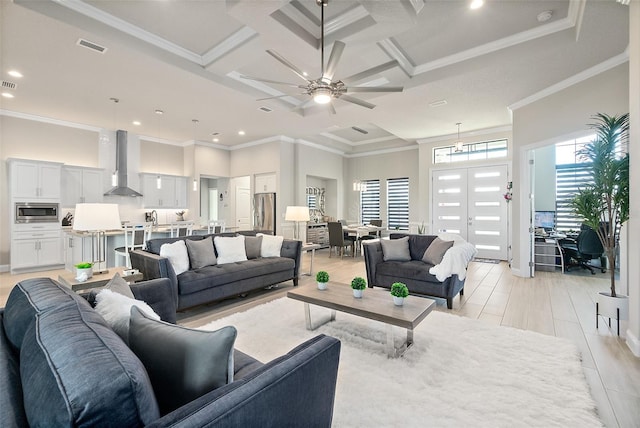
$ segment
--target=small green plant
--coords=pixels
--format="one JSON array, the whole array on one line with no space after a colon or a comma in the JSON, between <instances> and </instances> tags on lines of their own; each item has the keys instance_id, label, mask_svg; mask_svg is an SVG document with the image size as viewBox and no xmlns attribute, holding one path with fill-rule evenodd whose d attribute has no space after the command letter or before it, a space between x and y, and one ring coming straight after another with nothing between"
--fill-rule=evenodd
<instances>
[{"instance_id":1,"label":"small green plant","mask_svg":"<svg viewBox=\"0 0 640 428\"><path fill-rule=\"evenodd\" d=\"M329 274L325 271L318 271L316 275L316 281L320 283L325 283L329 281Z\"/></svg>"},{"instance_id":2,"label":"small green plant","mask_svg":"<svg viewBox=\"0 0 640 428\"><path fill-rule=\"evenodd\" d=\"M87 269L92 267L92 263L88 262L82 262L77 264L74 266L78 269Z\"/></svg>"},{"instance_id":3,"label":"small green plant","mask_svg":"<svg viewBox=\"0 0 640 428\"><path fill-rule=\"evenodd\" d=\"M422 234L421 235L425 233L426 229L424 222L423 221L419 227L418 225L418 234Z\"/></svg>"},{"instance_id":4,"label":"small green plant","mask_svg":"<svg viewBox=\"0 0 640 428\"><path fill-rule=\"evenodd\" d=\"M409 295L409 291L406 285L405 284L400 282L397 282L392 284L390 292L392 296L398 297L405 298Z\"/></svg>"},{"instance_id":5,"label":"small green plant","mask_svg":"<svg viewBox=\"0 0 640 428\"><path fill-rule=\"evenodd\" d=\"M365 279L361 277L355 277L351 282L351 288L355 290L363 290L365 289L367 284Z\"/></svg>"}]
</instances>

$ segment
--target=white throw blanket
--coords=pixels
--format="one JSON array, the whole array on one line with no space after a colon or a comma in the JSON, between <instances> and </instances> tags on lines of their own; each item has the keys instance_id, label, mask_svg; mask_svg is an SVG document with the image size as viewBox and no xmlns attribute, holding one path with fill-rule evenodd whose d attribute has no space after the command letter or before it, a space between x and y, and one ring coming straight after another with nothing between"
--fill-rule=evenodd
<instances>
[{"instance_id":1,"label":"white throw blanket","mask_svg":"<svg viewBox=\"0 0 640 428\"><path fill-rule=\"evenodd\" d=\"M459 235L447 233L439 234L439 238L446 241L454 241L453 246L446 251L440 264L434 266L428 271L440 281L442 281L456 273L461 281L466 278L466 271L468 263L474 258L477 253L475 246L467 242Z\"/></svg>"}]
</instances>

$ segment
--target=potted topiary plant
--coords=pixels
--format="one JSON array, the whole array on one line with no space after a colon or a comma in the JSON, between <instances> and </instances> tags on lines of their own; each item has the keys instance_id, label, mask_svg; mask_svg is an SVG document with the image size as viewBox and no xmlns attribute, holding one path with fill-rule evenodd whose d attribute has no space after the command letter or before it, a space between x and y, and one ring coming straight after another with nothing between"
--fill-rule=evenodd
<instances>
[{"instance_id":1,"label":"potted topiary plant","mask_svg":"<svg viewBox=\"0 0 640 428\"><path fill-rule=\"evenodd\" d=\"M582 160L591 164L591 172L592 184L579 190L571 201L571 206L576 214L583 218L583 222L596 232L605 252L608 261L610 276L610 292L600 292L597 297L597 313L610 318L626 319L628 312L628 298L616 292L615 273L616 248L619 241L621 227L629 218L629 158L627 149L629 134L629 115L611 116L599 113L594 117L595 123L590 125L596 132L596 138L588 144L578 153Z\"/></svg>"},{"instance_id":2,"label":"potted topiary plant","mask_svg":"<svg viewBox=\"0 0 640 428\"><path fill-rule=\"evenodd\" d=\"M409 295L409 291L407 287L404 283L398 282L394 282L391 286L390 292L393 297L394 304L397 306L402 306L405 298Z\"/></svg>"},{"instance_id":3,"label":"potted topiary plant","mask_svg":"<svg viewBox=\"0 0 640 428\"><path fill-rule=\"evenodd\" d=\"M318 289L323 290L327 289L327 284L329 280L329 274L325 271L321 271L317 272L316 277L317 285Z\"/></svg>"},{"instance_id":4,"label":"potted topiary plant","mask_svg":"<svg viewBox=\"0 0 640 428\"><path fill-rule=\"evenodd\" d=\"M365 289L367 284L365 279L361 277L355 277L351 282L351 287L353 291L353 294L355 298L362 298L364 289Z\"/></svg>"},{"instance_id":5,"label":"potted topiary plant","mask_svg":"<svg viewBox=\"0 0 640 428\"><path fill-rule=\"evenodd\" d=\"M82 262L75 265L76 271L76 280L82 282L87 280L92 277L93 273L92 267L92 263L88 262Z\"/></svg>"}]
</instances>

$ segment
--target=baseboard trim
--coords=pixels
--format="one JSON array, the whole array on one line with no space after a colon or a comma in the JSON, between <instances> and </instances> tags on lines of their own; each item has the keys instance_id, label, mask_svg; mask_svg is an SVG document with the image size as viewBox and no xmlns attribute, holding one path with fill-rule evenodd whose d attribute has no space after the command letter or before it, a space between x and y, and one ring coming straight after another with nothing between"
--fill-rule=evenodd
<instances>
[{"instance_id":1,"label":"baseboard trim","mask_svg":"<svg viewBox=\"0 0 640 428\"><path fill-rule=\"evenodd\" d=\"M10 270L10 265L0 265L0 273L5 272L9 272Z\"/></svg>"},{"instance_id":2,"label":"baseboard trim","mask_svg":"<svg viewBox=\"0 0 640 428\"><path fill-rule=\"evenodd\" d=\"M636 357L640 357L640 342L639 338L635 336L631 330L632 329L627 329L626 334L626 341L627 345L631 351Z\"/></svg>"}]
</instances>

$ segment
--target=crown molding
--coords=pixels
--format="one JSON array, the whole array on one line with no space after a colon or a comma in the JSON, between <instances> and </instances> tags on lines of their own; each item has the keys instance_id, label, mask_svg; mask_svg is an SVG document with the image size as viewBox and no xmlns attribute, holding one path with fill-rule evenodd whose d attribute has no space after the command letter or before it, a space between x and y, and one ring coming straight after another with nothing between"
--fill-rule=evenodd
<instances>
[{"instance_id":1,"label":"crown molding","mask_svg":"<svg viewBox=\"0 0 640 428\"><path fill-rule=\"evenodd\" d=\"M414 145L402 147L385 149L375 150L361 153L349 154L345 154L344 157L349 158L355 158L371 156L391 153L400 152L411 150L418 150L419 146L415 143Z\"/></svg>"},{"instance_id":2,"label":"crown molding","mask_svg":"<svg viewBox=\"0 0 640 428\"><path fill-rule=\"evenodd\" d=\"M95 132L101 132L104 128L84 124L51 118L32 114L13 111L4 109L0 109L0 116L5 116L51 124L90 131Z\"/></svg>"},{"instance_id":3,"label":"crown molding","mask_svg":"<svg viewBox=\"0 0 640 428\"><path fill-rule=\"evenodd\" d=\"M508 132L512 132L512 125L504 125L506 126L495 127L463 132L464 133L460 133L460 137L469 137L500 133ZM441 142L445 140L457 138L457 131L456 133L446 134L438 136L425 138L417 140L418 145L434 143Z\"/></svg>"},{"instance_id":4,"label":"crown molding","mask_svg":"<svg viewBox=\"0 0 640 428\"><path fill-rule=\"evenodd\" d=\"M327 147L317 143L302 139L296 139L295 143L306 146L332 153L337 154L342 156L346 156L344 152L340 150L332 148Z\"/></svg>"}]
</instances>

